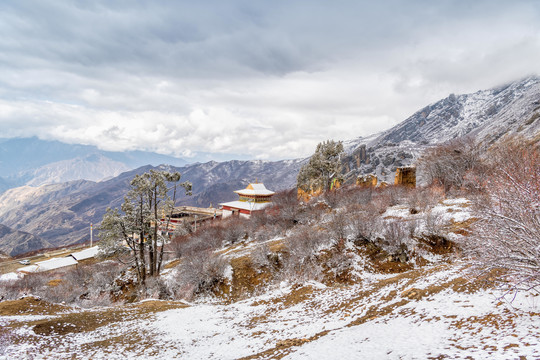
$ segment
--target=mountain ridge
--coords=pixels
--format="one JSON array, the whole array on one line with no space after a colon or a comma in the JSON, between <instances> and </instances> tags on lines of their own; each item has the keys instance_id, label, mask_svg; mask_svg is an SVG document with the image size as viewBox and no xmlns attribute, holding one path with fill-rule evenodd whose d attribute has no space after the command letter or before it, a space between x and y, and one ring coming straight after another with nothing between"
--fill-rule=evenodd
<instances>
[{"instance_id":1,"label":"mountain ridge","mask_svg":"<svg viewBox=\"0 0 540 360\"><path fill-rule=\"evenodd\" d=\"M35 137L30 138L22 138L0 139L0 193L10 188L25 185L31 185L36 186L82 179L98 181L119 175L121 172L133 169L149 164L157 165L167 163L177 166L183 166L188 162L184 159L142 151L113 152L101 150L92 145L68 144L53 140L42 140Z\"/></svg>"},{"instance_id":2,"label":"mountain ridge","mask_svg":"<svg viewBox=\"0 0 540 360\"><path fill-rule=\"evenodd\" d=\"M523 79L487 90L480 90L474 93L458 95L452 94L419 110L402 122L387 130L370 136L345 141L347 156L344 160L348 180L363 174L374 173L381 180L393 183L393 175L397 167L410 165L429 147L466 136L472 136L478 141L490 144L507 134L515 134L527 137L535 137L540 131L540 76L530 76Z\"/></svg>"}]
</instances>

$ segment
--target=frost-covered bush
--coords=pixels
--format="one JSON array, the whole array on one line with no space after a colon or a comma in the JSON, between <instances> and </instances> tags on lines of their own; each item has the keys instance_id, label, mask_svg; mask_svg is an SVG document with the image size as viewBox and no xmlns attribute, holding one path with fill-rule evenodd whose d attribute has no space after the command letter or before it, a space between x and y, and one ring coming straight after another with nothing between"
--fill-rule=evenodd
<instances>
[{"instance_id":1,"label":"frost-covered bush","mask_svg":"<svg viewBox=\"0 0 540 360\"><path fill-rule=\"evenodd\" d=\"M168 299L172 297L171 289L167 285L165 279L158 277L150 277L147 281L143 290L143 297L154 299Z\"/></svg>"},{"instance_id":2,"label":"frost-covered bush","mask_svg":"<svg viewBox=\"0 0 540 360\"><path fill-rule=\"evenodd\" d=\"M232 222L224 221L225 222L214 225L205 226L196 232L190 235L180 236L175 237L171 242L170 247L178 258L191 256L193 254L210 250L214 250L222 246L225 238L228 236L235 238L234 232L238 230L229 230L232 232L228 234L228 225Z\"/></svg>"},{"instance_id":3,"label":"frost-covered bush","mask_svg":"<svg viewBox=\"0 0 540 360\"><path fill-rule=\"evenodd\" d=\"M380 228L378 215L374 209L370 205L364 209L360 209L352 213L348 216L348 225L351 232L352 239L358 244L360 243L373 242L375 238L375 235Z\"/></svg>"},{"instance_id":4,"label":"frost-covered bush","mask_svg":"<svg viewBox=\"0 0 540 360\"><path fill-rule=\"evenodd\" d=\"M253 250L250 257L252 263L255 268L265 268L270 267L275 265L275 258L276 254L272 253L267 243L262 243L257 246L255 250Z\"/></svg>"},{"instance_id":5,"label":"frost-covered bush","mask_svg":"<svg viewBox=\"0 0 540 360\"><path fill-rule=\"evenodd\" d=\"M382 223L383 228L382 233L383 239L379 244L384 250L390 254L397 260L404 262L408 261L408 248L411 244L411 234L410 223L400 220L393 219L391 220L387 220Z\"/></svg>"},{"instance_id":6,"label":"frost-covered bush","mask_svg":"<svg viewBox=\"0 0 540 360\"><path fill-rule=\"evenodd\" d=\"M228 262L221 256L210 251L201 251L184 258L181 264L177 268L175 280L171 285L171 290L176 298L182 298L191 299L194 295L201 294L208 294L215 289L218 285L226 280L226 270L228 266Z\"/></svg>"},{"instance_id":7,"label":"frost-covered bush","mask_svg":"<svg viewBox=\"0 0 540 360\"><path fill-rule=\"evenodd\" d=\"M222 240L224 245L234 244L242 240L246 239L249 235L247 231L248 228L247 223L248 221L244 219L235 217L228 220L223 225L221 234Z\"/></svg>"},{"instance_id":8,"label":"frost-covered bush","mask_svg":"<svg viewBox=\"0 0 540 360\"><path fill-rule=\"evenodd\" d=\"M110 293L114 286L114 281L124 267L120 264L112 261L107 261L101 263L89 265L79 265L75 267L41 273L29 274L23 278L12 282L0 282L0 292L4 295L6 299L15 299L26 294L32 294L38 296L47 302L58 303L76 304L82 306L90 306L105 305L110 303Z\"/></svg>"},{"instance_id":9,"label":"frost-covered bush","mask_svg":"<svg viewBox=\"0 0 540 360\"><path fill-rule=\"evenodd\" d=\"M21 280L0 281L0 301L5 300L12 300L18 298L23 292L24 286Z\"/></svg>"},{"instance_id":10,"label":"frost-covered bush","mask_svg":"<svg viewBox=\"0 0 540 360\"><path fill-rule=\"evenodd\" d=\"M322 269L317 257L318 253L321 248L330 244L330 237L323 229L315 230L308 226L300 226L295 232L285 239L286 256L284 256L283 265L281 271L282 277L290 281L302 281L312 279L319 280L322 275Z\"/></svg>"},{"instance_id":11,"label":"frost-covered bush","mask_svg":"<svg viewBox=\"0 0 540 360\"><path fill-rule=\"evenodd\" d=\"M477 144L473 138L460 138L432 148L427 150L418 161L418 170L429 185L433 184L442 186L445 192L452 190L458 190L462 188L465 182L467 173L475 170L482 166L482 158L483 150L479 144Z\"/></svg>"},{"instance_id":12,"label":"frost-covered bush","mask_svg":"<svg viewBox=\"0 0 540 360\"><path fill-rule=\"evenodd\" d=\"M408 192L407 199L407 204L412 213L423 212L428 210L432 208L444 199L444 192L441 187L433 186L423 187L412 189Z\"/></svg>"},{"instance_id":13,"label":"frost-covered bush","mask_svg":"<svg viewBox=\"0 0 540 360\"><path fill-rule=\"evenodd\" d=\"M330 234L333 239L337 241L346 238L349 232L349 224L348 219L351 215L343 211L334 211L331 215L326 225Z\"/></svg>"},{"instance_id":14,"label":"frost-covered bush","mask_svg":"<svg viewBox=\"0 0 540 360\"><path fill-rule=\"evenodd\" d=\"M371 187L348 186L340 188L337 192L341 193L340 207L349 207L359 205L363 206L368 204L371 202L374 191L375 190Z\"/></svg>"},{"instance_id":15,"label":"frost-covered bush","mask_svg":"<svg viewBox=\"0 0 540 360\"><path fill-rule=\"evenodd\" d=\"M426 236L434 236L443 238L447 236L448 231L447 227L447 222L444 217L443 213L432 211L427 211L422 217L423 223L424 225L423 230L421 235Z\"/></svg>"},{"instance_id":16,"label":"frost-covered bush","mask_svg":"<svg viewBox=\"0 0 540 360\"><path fill-rule=\"evenodd\" d=\"M462 244L476 266L476 271L502 270L501 284L512 290L533 290L540 293L540 152L537 143L527 141L523 139L510 139L489 151L488 164L490 172L479 184L484 195L474 197L474 214L478 220L473 227L474 233L472 238Z\"/></svg>"}]
</instances>

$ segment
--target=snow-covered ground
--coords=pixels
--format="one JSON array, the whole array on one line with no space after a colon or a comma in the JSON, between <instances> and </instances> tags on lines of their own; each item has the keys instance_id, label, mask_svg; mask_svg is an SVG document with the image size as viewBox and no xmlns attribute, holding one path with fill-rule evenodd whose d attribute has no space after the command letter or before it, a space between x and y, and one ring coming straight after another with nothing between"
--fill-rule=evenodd
<instances>
[{"instance_id":1,"label":"snow-covered ground","mask_svg":"<svg viewBox=\"0 0 540 360\"><path fill-rule=\"evenodd\" d=\"M524 356L528 359L540 359L540 298L522 295L511 304L496 298L498 293L482 287L477 280L470 282L463 277L464 264L447 264L412 270L401 274L372 276L367 273L364 280L352 286L329 287L313 282L301 287L282 284L266 294L231 304L194 303L187 307L155 312L137 312L138 307L126 310L123 316L89 331L69 332L62 334L37 335L33 327L42 316L0 316L0 325L14 329L9 341L3 359L79 359L237 359L246 357L256 359L348 359L355 358L378 359L416 359L439 358L512 359ZM104 308L85 313L106 318L119 308ZM60 313L46 321L58 321L69 327L69 322Z\"/></svg>"}]
</instances>

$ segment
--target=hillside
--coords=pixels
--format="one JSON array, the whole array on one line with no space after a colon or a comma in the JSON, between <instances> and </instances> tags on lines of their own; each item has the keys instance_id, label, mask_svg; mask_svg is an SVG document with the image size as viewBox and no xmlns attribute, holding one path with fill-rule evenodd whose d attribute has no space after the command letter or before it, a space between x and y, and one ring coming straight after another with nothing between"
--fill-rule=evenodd
<instances>
[{"instance_id":1,"label":"hillside","mask_svg":"<svg viewBox=\"0 0 540 360\"><path fill-rule=\"evenodd\" d=\"M420 110L399 124L384 132L365 138L360 138L346 142L346 148L349 156L344 160L349 179L360 174L375 173L382 180L392 182L396 167L412 164L426 148L454 139L466 136L473 136L479 141L490 144L496 141L506 134L517 134L528 138L539 137L540 130L540 77L534 76L510 84L487 90L482 90L471 94L451 95Z\"/></svg>"},{"instance_id":2,"label":"hillside","mask_svg":"<svg viewBox=\"0 0 540 360\"><path fill-rule=\"evenodd\" d=\"M112 179L100 182L86 181L82 180L64 183L34 187L27 186L11 189L0 195L0 222L14 229L31 233L56 246L68 245L89 240L89 223L99 224L107 208L120 207L131 180L135 175L154 169L178 171L182 174L182 181L191 181L193 185L193 197L187 197L181 193L177 204L203 206L216 205L220 202L234 200L237 196L233 191L245 187L248 183L257 179L277 191L294 187L296 175L301 165L301 160L275 162L263 161L250 161L210 162L202 164L195 164L178 168L170 166L153 167L147 166L126 172ZM4 242L0 236L0 249ZM40 249L33 248L28 251Z\"/></svg>"},{"instance_id":3,"label":"hillside","mask_svg":"<svg viewBox=\"0 0 540 360\"><path fill-rule=\"evenodd\" d=\"M0 358L19 358L28 355L39 358L144 359L176 358L245 359L380 358L412 359L477 358L499 359L540 357L538 289L540 277L538 216L534 211L540 197L539 177L522 176L540 171L537 143L505 142L503 147L487 148L476 171L494 181L472 176L470 186L447 194L438 185L420 188L344 186L300 203L294 190L274 195L272 206L250 218L233 217L212 221L173 236L163 247L164 265L158 275L142 277L141 264L133 266L133 253L126 251L122 238L110 237L101 256L75 265L29 274L8 273L0 278Z\"/></svg>"},{"instance_id":4,"label":"hillside","mask_svg":"<svg viewBox=\"0 0 540 360\"><path fill-rule=\"evenodd\" d=\"M480 358L499 359L540 357L537 294L524 292L505 298L493 282L496 270L477 277L460 254L458 245L475 239L470 237L471 203L466 198L445 199L436 191L394 193L392 188L376 192L357 188L348 190L336 198L327 196L303 206L281 199L277 209L252 221L221 221L170 245L171 254L183 253L180 258L171 257L161 277L148 285L145 295L135 289L123 265L109 261L54 273L30 275L35 295L0 302L0 355L15 358L37 353L37 358L148 359L176 358L213 359L277 359L390 358L395 359ZM17 284L9 284L5 296L13 297ZM408 256L405 260L396 255L404 245ZM402 231L395 237L392 224L402 225ZM391 195L399 203L388 207ZM107 294L117 300L111 307ZM432 242L434 234L445 242Z\"/></svg>"},{"instance_id":5,"label":"hillside","mask_svg":"<svg viewBox=\"0 0 540 360\"><path fill-rule=\"evenodd\" d=\"M91 223L99 223L108 206L117 206L121 203L129 182L137 171L133 171L122 174L112 180L99 183L82 180L59 184L45 185L38 187L32 187L28 186L11 189L0 195L0 222L15 229L33 234L51 243L54 247L76 243L89 240L89 228ZM150 168L139 168L138 172L143 172ZM0 239L2 245L4 239ZM28 249L35 250L40 248Z\"/></svg>"},{"instance_id":6,"label":"hillside","mask_svg":"<svg viewBox=\"0 0 540 360\"><path fill-rule=\"evenodd\" d=\"M359 358L377 359L480 358L498 359L521 358L533 359L539 357L537 309L531 308L531 299L522 296L513 304L520 310L512 309L506 304L493 302L494 294L477 283L469 283L461 274L461 267L445 265L396 275L369 277L357 285L344 288L331 288L315 282L298 287L286 285L266 294L229 305L159 301L149 301L131 305L80 311L59 305L52 306L29 298L23 303L8 302L0 303L0 322L15 333L8 338L19 345L2 344L5 353L15 357L22 357L29 353L40 354L38 358L68 359L73 356L96 359L157 359L182 357L192 359L312 359ZM15 310L19 316L1 318Z\"/></svg>"},{"instance_id":7,"label":"hillside","mask_svg":"<svg viewBox=\"0 0 540 360\"><path fill-rule=\"evenodd\" d=\"M0 252L11 256L15 256L19 254L28 252L37 249L41 249L51 247L50 243L36 236L29 233L12 229L4 225L0 224L0 237L2 240L0 247Z\"/></svg>"}]
</instances>

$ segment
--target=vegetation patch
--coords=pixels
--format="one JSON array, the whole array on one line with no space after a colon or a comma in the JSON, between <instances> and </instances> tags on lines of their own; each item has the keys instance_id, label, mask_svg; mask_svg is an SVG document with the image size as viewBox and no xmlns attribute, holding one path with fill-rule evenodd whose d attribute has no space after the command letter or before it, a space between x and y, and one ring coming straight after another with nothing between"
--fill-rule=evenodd
<instances>
[{"instance_id":1,"label":"vegetation patch","mask_svg":"<svg viewBox=\"0 0 540 360\"><path fill-rule=\"evenodd\" d=\"M8 300L0 302L0 316L27 315L51 315L72 310L74 310L70 307L58 304L53 304L32 296L28 296L17 300Z\"/></svg>"}]
</instances>

